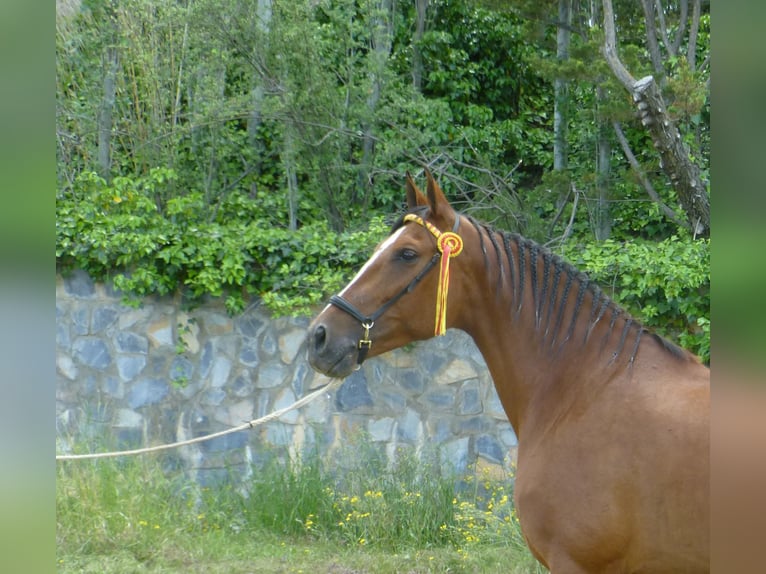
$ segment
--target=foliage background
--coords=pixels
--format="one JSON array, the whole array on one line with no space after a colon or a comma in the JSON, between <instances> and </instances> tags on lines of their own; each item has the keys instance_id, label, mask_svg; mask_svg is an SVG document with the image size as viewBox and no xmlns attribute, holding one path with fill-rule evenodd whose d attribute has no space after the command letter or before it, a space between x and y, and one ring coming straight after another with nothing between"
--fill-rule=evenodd
<instances>
[{"instance_id":1,"label":"foliage background","mask_svg":"<svg viewBox=\"0 0 766 574\"><path fill-rule=\"evenodd\" d=\"M457 206L501 228L518 231L551 247L591 274L643 322L709 359L709 240L696 239L651 200L605 123L619 121L634 154L665 205L677 206L672 186L664 178L645 129L634 119L629 95L612 79L599 51L603 35L584 5L574 16L570 57L565 63L556 57L556 3L511 2L506 6L463 0L432 0L419 33L416 3L338 0L299 2L256 0L125 0L84 0L78 10L57 18L56 53L57 190L56 195L57 268L62 272L78 267L113 283L132 300L147 294L180 292L189 304L206 295L225 297L230 313L240 312L249 297L260 296L276 313L304 313L338 288L364 259L402 205L402 174L427 164ZM706 175L709 163L709 72L692 72L678 59L669 61L662 84L687 146ZM616 2L623 60L639 75L650 71L642 12L634 3ZM568 86L568 166L553 170L554 79L564 77ZM698 44L699 60L709 55L710 7L704 3ZM607 175L595 159L606 148ZM672 30L675 4L666 13Z\"/></svg>"}]
</instances>

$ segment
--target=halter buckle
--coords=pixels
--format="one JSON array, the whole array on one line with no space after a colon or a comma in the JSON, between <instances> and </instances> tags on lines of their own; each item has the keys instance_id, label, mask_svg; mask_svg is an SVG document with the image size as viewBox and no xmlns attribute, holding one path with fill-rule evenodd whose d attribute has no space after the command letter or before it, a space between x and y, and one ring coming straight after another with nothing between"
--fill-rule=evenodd
<instances>
[{"instance_id":1,"label":"halter buckle","mask_svg":"<svg viewBox=\"0 0 766 574\"><path fill-rule=\"evenodd\" d=\"M358 343L358 348L363 350L363 348L368 350L371 346L372 342L369 337L370 329L374 326L374 322L370 322L368 323L362 323L362 327L364 328L364 333L362 337Z\"/></svg>"}]
</instances>

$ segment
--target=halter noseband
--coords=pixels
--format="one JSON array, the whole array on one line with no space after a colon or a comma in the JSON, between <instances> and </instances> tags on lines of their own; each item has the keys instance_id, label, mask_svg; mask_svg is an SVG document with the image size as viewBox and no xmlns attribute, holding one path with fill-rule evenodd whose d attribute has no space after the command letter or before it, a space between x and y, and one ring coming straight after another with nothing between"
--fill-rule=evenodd
<instances>
[{"instance_id":1,"label":"halter noseband","mask_svg":"<svg viewBox=\"0 0 766 574\"><path fill-rule=\"evenodd\" d=\"M370 315L365 315L358 309L340 295L333 295L328 302L349 314L360 322L364 330L362 337L358 343L358 353L357 364L361 365L365 359L371 346L370 331L374 325L375 321L403 296L412 291L415 287L437 263L441 258L440 276L437 290L435 336L443 335L446 331L446 309L449 280L449 260L458 255L462 251L463 245L461 237L457 233L461 216L456 216L452 231L442 232L432 224L414 213L404 215L403 222L414 222L424 227L436 238L437 246L437 251L423 269L399 292Z\"/></svg>"}]
</instances>

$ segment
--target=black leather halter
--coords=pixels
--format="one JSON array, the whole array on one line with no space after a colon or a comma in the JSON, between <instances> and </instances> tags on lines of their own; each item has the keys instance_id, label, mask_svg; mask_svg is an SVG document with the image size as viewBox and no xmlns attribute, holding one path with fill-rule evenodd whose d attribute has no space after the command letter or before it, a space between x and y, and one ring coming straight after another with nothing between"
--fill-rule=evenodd
<instances>
[{"instance_id":1,"label":"black leather halter","mask_svg":"<svg viewBox=\"0 0 766 574\"><path fill-rule=\"evenodd\" d=\"M401 290L393 297L382 305L373 313L366 315L340 295L333 295L328 302L346 312L360 322L364 332L357 345L358 350L357 365L361 365L365 359L372 344L370 337L370 332L376 320L381 316L402 297L413 290L416 286L436 264L443 254L438 250L421 271ZM457 233L460 221L460 217L457 213L452 232Z\"/></svg>"}]
</instances>

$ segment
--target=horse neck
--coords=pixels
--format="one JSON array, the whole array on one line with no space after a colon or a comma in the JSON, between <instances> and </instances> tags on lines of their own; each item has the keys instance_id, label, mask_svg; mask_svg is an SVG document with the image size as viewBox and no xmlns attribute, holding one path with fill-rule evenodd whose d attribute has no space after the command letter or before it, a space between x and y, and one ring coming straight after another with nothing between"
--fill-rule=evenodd
<instances>
[{"instance_id":1,"label":"horse neck","mask_svg":"<svg viewBox=\"0 0 766 574\"><path fill-rule=\"evenodd\" d=\"M487 363L500 399L519 438L536 401L544 401L546 411L553 417L557 407L565 408L577 397L587 396L632 366L644 330L584 276L540 246L516 236L506 236L483 229L473 223L481 237L467 282L467 300L471 302L461 314L459 327L471 335Z\"/></svg>"}]
</instances>

